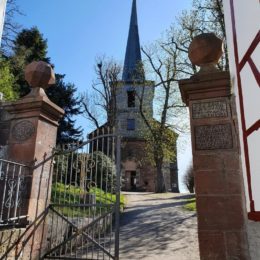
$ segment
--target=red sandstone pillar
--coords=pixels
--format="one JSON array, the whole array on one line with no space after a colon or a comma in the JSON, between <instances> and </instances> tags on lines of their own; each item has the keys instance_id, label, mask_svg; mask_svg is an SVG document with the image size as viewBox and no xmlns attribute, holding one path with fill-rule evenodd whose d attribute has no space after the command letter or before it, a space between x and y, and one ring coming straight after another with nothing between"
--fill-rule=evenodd
<instances>
[{"instance_id":1,"label":"red sandstone pillar","mask_svg":"<svg viewBox=\"0 0 260 260\"><path fill-rule=\"evenodd\" d=\"M236 127L235 110L232 100L229 73L217 71L211 64L208 71L206 64L200 72L189 79L181 80L179 84L183 100L189 108L192 140L193 162L195 182L198 223L198 230L200 254L202 260L225 260L236 259L243 260L250 259L248 249L248 245L246 227L247 216L245 206L245 200L242 175L241 171L238 132ZM204 45L202 49L206 57L208 47Z\"/></svg>"},{"instance_id":2,"label":"red sandstone pillar","mask_svg":"<svg viewBox=\"0 0 260 260\"><path fill-rule=\"evenodd\" d=\"M26 164L37 165L50 156L56 143L56 137L57 133L58 121L63 114L63 111L57 106L49 100L47 96L29 96L11 104L7 104L3 107L12 115L8 148L9 160ZM29 197L28 212L29 220L33 221L35 218L46 206L48 195L47 190L49 189L50 169L50 161L47 162L33 170L31 182L30 199Z\"/></svg>"},{"instance_id":3,"label":"red sandstone pillar","mask_svg":"<svg viewBox=\"0 0 260 260\"><path fill-rule=\"evenodd\" d=\"M59 119L63 116L64 111L49 100L44 91L41 87L45 87L53 76L49 66L46 73L46 63L39 63L34 63L29 69L31 70L26 74L30 74L28 81L34 87L29 95L15 102L5 103L4 108L10 115L11 120L10 127L10 133L8 145L8 158L9 160L32 165L33 167L30 176L26 178L26 187L22 196L23 204L23 214L28 215L29 223L35 222L35 225L26 231L26 235L22 241L27 241L24 246L22 255L24 259L38 259L40 254L41 247L44 248L44 219L40 216L48 206L50 197L52 176L51 175L51 160L41 163L52 154L52 150L56 144L56 139L58 123Z\"/></svg>"}]
</instances>

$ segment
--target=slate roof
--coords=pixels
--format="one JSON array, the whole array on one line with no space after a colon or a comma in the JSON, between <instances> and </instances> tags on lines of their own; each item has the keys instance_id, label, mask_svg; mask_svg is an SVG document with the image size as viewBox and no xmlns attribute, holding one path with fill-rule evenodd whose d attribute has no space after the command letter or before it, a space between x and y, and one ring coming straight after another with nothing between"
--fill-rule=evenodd
<instances>
[{"instance_id":1,"label":"slate roof","mask_svg":"<svg viewBox=\"0 0 260 260\"><path fill-rule=\"evenodd\" d=\"M128 38L126 51L124 65L122 80L126 82L130 82L134 81L143 82L145 78L144 76L144 72L142 68L142 63L141 52L139 34L138 26L137 11L136 0L133 0L130 24Z\"/></svg>"}]
</instances>

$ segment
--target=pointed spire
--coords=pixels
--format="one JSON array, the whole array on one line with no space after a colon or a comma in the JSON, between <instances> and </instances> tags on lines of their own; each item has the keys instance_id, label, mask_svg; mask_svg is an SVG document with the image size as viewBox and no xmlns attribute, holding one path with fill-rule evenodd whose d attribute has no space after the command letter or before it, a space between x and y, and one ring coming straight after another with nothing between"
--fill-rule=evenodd
<instances>
[{"instance_id":1,"label":"pointed spire","mask_svg":"<svg viewBox=\"0 0 260 260\"><path fill-rule=\"evenodd\" d=\"M142 61L141 56L141 52L139 36L138 27L137 13L136 0L133 0L131 18L127 45L125 57L123 73L123 78L122 76L123 81L143 81L144 79L144 74L143 69L141 65Z\"/></svg>"}]
</instances>

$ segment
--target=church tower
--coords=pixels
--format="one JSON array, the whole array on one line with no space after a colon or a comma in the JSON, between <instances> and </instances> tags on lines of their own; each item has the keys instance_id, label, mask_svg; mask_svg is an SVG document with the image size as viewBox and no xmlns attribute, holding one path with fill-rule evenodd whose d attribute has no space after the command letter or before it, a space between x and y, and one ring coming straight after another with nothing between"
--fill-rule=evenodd
<instances>
[{"instance_id":1,"label":"church tower","mask_svg":"<svg viewBox=\"0 0 260 260\"><path fill-rule=\"evenodd\" d=\"M145 191L156 192L157 174L156 168L148 156L146 147L147 143L146 139L147 133L150 133L148 128L140 112L140 99L142 99L142 110L145 114L145 118L154 124L158 123L153 117L154 82L146 80L142 62L139 34L138 25L136 0L133 0L129 30L122 77L121 81L117 82L116 91L116 119L118 132L122 138L121 147L122 184L122 190L129 191ZM177 161L173 162L168 161L164 163L162 171L163 171L166 189L168 191L179 192L178 183L178 176ZM98 129L90 134L93 135L98 134ZM100 128L105 128L109 125L108 122ZM176 144L173 148L176 149Z\"/></svg>"},{"instance_id":2,"label":"church tower","mask_svg":"<svg viewBox=\"0 0 260 260\"><path fill-rule=\"evenodd\" d=\"M123 70L122 80L118 85L116 91L116 100L117 106L116 117L120 134L122 137L122 164L123 190L132 191L147 191L154 192L156 189L157 177L157 173L156 169L147 156L145 135L146 137L149 130L140 112L140 99L142 99L142 110L145 114L145 117L149 120L156 122L153 116L154 82L146 80L145 73L143 69L139 36L136 0L133 0L129 30ZM166 189L178 192L178 182L177 163L165 162L163 169L165 181Z\"/></svg>"},{"instance_id":3,"label":"church tower","mask_svg":"<svg viewBox=\"0 0 260 260\"><path fill-rule=\"evenodd\" d=\"M119 124L120 131L123 137L130 137L141 138L146 128L140 113L140 97L143 101L143 106L147 117L152 118L153 116L153 107L154 89L153 82L145 80L145 75L142 64L141 52L139 35L137 13L136 0L133 0L130 24L127 44L123 70L122 81L117 88L117 120Z\"/></svg>"},{"instance_id":4,"label":"church tower","mask_svg":"<svg viewBox=\"0 0 260 260\"><path fill-rule=\"evenodd\" d=\"M118 86L116 98L117 102L117 120L122 138L122 164L123 185L122 189L130 191L140 190L149 191L155 191L156 172L154 168L148 160L145 151L145 144L146 142L144 138L147 127L140 113L140 99L143 95L143 102L142 102L146 115L149 119L153 119L153 109L154 87L153 82L145 81L145 75L142 64L141 52L138 25L136 0L133 0L129 30L123 70L122 80Z\"/></svg>"},{"instance_id":5,"label":"church tower","mask_svg":"<svg viewBox=\"0 0 260 260\"><path fill-rule=\"evenodd\" d=\"M132 80L139 81L143 81L145 77L144 74L143 70L138 70L138 65L142 63L141 54L140 42L139 37L138 21L137 16L137 11L136 0L134 0L132 4L132 8L130 24L126 51L124 65L123 75L122 77L123 81L127 82L131 82Z\"/></svg>"}]
</instances>

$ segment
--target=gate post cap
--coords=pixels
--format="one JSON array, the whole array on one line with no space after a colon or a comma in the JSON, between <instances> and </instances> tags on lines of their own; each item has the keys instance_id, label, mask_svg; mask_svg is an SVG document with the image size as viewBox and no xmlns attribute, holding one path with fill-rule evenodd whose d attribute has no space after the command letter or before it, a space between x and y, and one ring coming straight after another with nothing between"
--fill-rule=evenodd
<instances>
[{"instance_id":1,"label":"gate post cap","mask_svg":"<svg viewBox=\"0 0 260 260\"><path fill-rule=\"evenodd\" d=\"M193 64L202 67L204 67L210 64L211 66L217 64L223 53L223 41L219 38L213 33L202 33L194 38L190 45L188 54L189 58L192 63Z\"/></svg>"},{"instance_id":2,"label":"gate post cap","mask_svg":"<svg viewBox=\"0 0 260 260\"><path fill-rule=\"evenodd\" d=\"M51 65L43 61L34 61L25 67L25 79L32 88L40 88L47 89L50 85L55 84L55 75Z\"/></svg>"}]
</instances>

